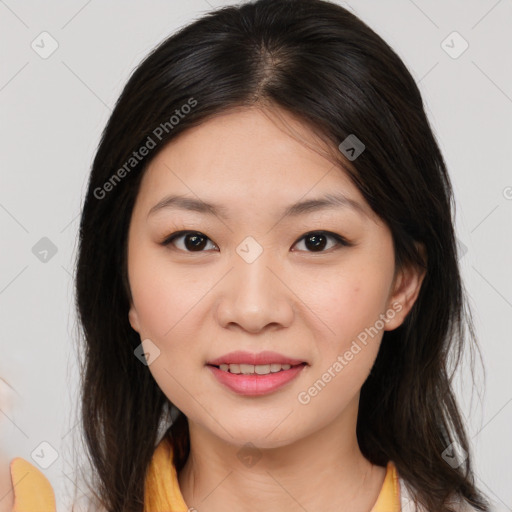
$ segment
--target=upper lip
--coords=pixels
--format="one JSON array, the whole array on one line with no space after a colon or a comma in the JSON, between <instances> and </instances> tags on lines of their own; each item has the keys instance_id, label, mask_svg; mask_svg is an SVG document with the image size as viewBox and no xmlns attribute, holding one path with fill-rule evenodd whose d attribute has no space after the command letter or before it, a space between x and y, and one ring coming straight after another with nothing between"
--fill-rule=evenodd
<instances>
[{"instance_id":1,"label":"upper lip","mask_svg":"<svg viewBox=\"0 0 512 512\"><path fill-rule=\"evenodd\" d=\"M304 361L293 358L271 351L265 351L258 353L252 353L244 351L234 351L221 356L215 359L208 361L207 364L217 366L221 364L240 364L263 365L275 363L295 365L304 363Z\"/></svg>"}]
</instances>

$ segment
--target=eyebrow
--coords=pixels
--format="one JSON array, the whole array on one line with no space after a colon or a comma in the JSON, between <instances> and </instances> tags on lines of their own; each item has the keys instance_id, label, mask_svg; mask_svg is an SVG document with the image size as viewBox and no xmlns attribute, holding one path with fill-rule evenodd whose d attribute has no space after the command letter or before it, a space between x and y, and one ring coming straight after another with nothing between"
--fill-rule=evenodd
<instances>
[{"instance_id":1,"label":"eyebrow","mask_svg":"<svg viewBox=\"0 0 512 512\"><path fill-rule=\"evenodd\" d=\"M282 218L300 216L309 213L321 210L344 208L349 208L365 216L369 216L367 211L360 203L341 194L327 194L321 197L298 202L286 207L282 213ZM152 207L149 211L147 217L151 216L155 213L164 209L178 209L198 212L204 214L230 220L229 209L221 205L208 203L201 200L185 196L175 195L170 195L165 197Z\"/></svg>"}]
</instances>

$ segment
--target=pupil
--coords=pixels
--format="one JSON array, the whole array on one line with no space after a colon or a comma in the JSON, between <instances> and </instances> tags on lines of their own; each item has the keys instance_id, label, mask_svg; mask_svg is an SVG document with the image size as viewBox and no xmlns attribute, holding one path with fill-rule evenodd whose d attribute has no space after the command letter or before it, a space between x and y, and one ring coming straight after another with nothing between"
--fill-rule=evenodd
<instances>
[{"instance_id":1,"label":"pupil","mask_svg":"<svg viewBox=\"0 0 512 512\"><path fill-rule=\"evenodd\" d=\"M318 249L322 250L325 246L326 237L324 235L320 234L312 234L307 237L305 242L307 247L309 248ZM308 241L312 241L312 244L308 244Z\"/></svg>"},{"instance_id":2,"label":"pupil","mask_svg":"<svg viewBox=\"0 0 512 512\"><path fill-rule=\"evenodd\" d=\"M205 246L206 242L205 238L200 235L196 234L190 234L185 237L185 244L188 250L193 250L201 249ZM190 241L192 243L187 243Z\"/></svg>"}]
</instances>

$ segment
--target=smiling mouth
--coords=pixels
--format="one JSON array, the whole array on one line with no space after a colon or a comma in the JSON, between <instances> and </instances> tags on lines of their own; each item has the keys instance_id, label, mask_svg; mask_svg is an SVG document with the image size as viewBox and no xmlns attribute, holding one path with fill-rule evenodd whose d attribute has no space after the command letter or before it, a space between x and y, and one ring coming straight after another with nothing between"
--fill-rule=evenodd
<instances>
[{"instance_id":1,"label":"smiling mouth","mask_svg":"<svg viewBox=\"0 0 512 512\"><path fill-rule=\"evenodd\" d=\"M220 370L228 373L248 375L266 375L289 370L297 367L306 365L306 363L302 363L295 365L276 363L272 363L270 364L257 365L247 364L231 364L209 365L219 369Z\"/></svg>"}]
</instances>

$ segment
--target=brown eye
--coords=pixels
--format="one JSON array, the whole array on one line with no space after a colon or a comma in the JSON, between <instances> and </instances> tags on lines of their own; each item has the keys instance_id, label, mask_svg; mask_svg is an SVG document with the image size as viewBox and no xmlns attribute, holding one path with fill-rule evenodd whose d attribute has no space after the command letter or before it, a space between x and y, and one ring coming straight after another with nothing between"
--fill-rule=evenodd
<instances>
[{"instance_id":1,"label":"brown eye","mask_svg":"<svg viewBox=\"0 0 512 512\"><path fill-rule=\"evenodd\" d=\"M328 240L330 239L336 242L326 249L330 249L337 246L350 246L351 244L341 236L334 233L323 231L309 233L303 236L297 243L304 241L304 245L307 252L325 252L325 249L328 244Z\"/></svg>"},{"instance_id":2,"label":"brown eye","mask_svg":"<svg viewBox=\"0 0 512 512\"><path fill-rule=\"evenodd\" d=\"M315 253L327 252L329 250L341 246L349 246L353 245L340 235L325 231L309 232L293 245L295 246L300 243L304 243L305 251ZM173 245L176 248L185 252L205 252L205 248L210 242L214 250L218 247L203 233L194 231L180 231L170 235L161 243L165 246Z\"/></svg>"},{"instance_id":3,"label":"brown eye","mask_svg":"<svg viewBox=\"0 0 512 512\"><path fill-rule=\"evenodd\" d=\"M188 252L202 252L209 240L207 236L199 232L187 231L182 231L173 234L162 242L163 245L168 245L173 244L179 249ZM180 246L175 242L183 240L180 244ZM211 244L215 247L215 244Z\"/></svg>"}]
</instances>

